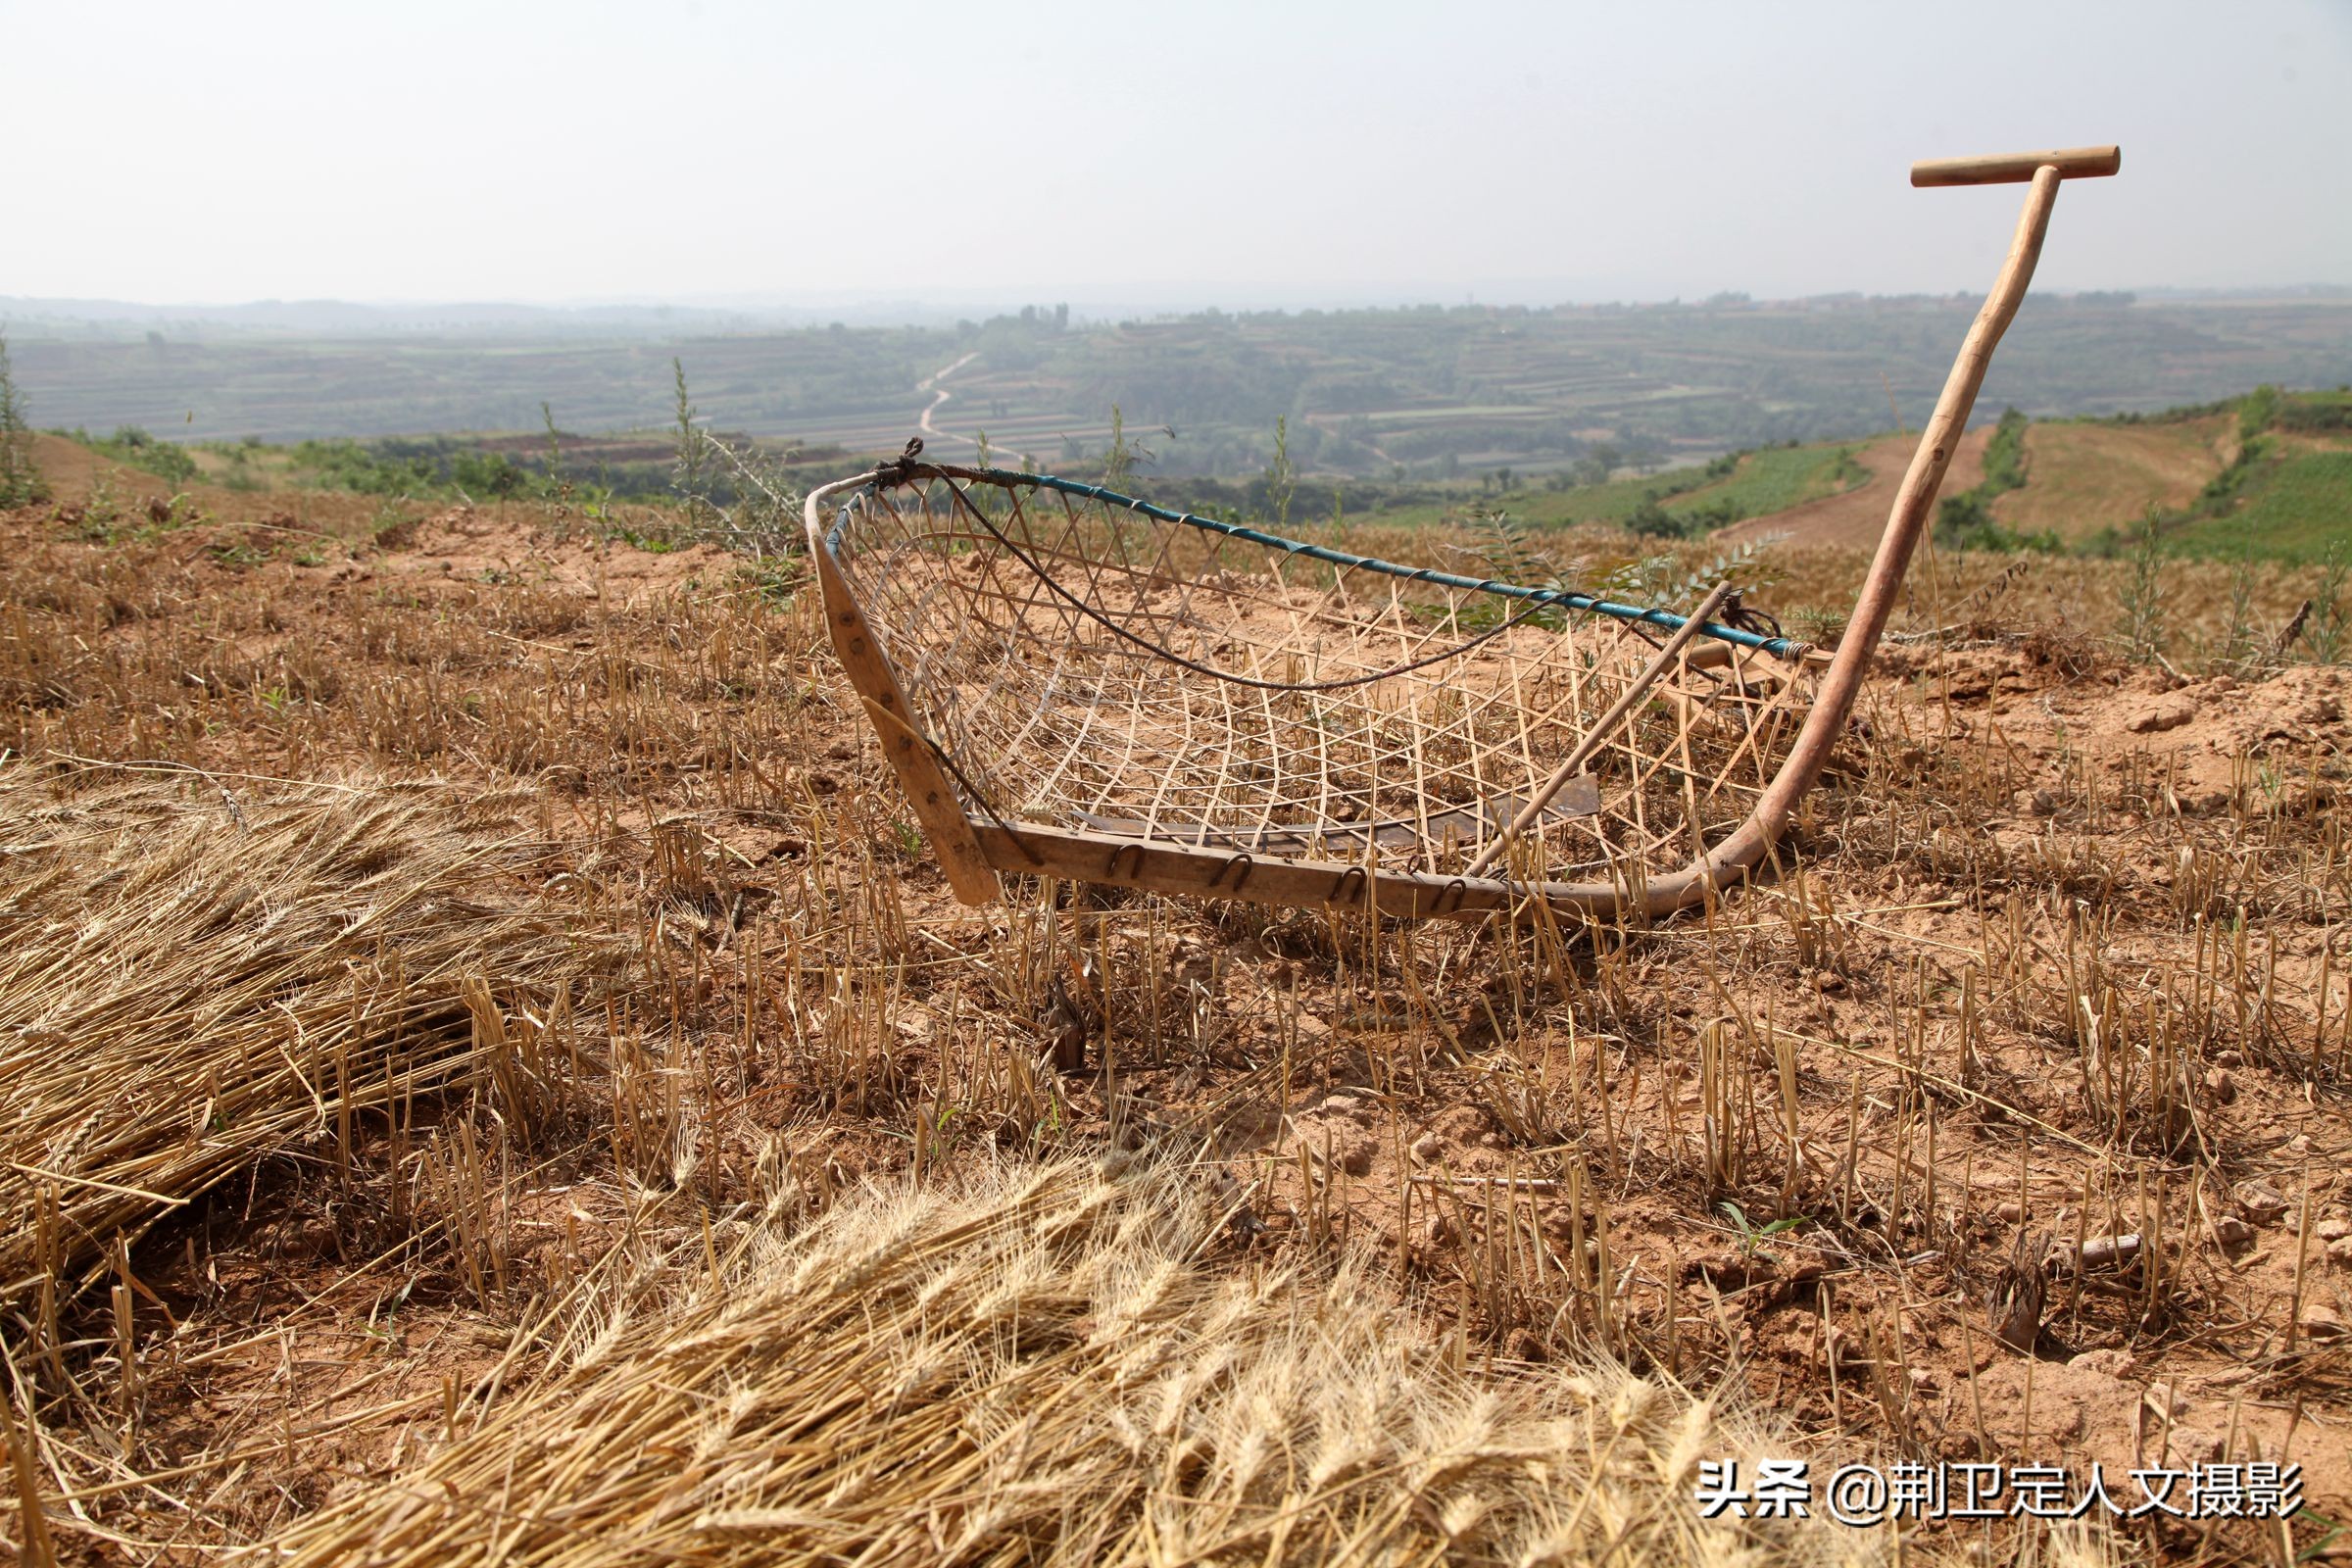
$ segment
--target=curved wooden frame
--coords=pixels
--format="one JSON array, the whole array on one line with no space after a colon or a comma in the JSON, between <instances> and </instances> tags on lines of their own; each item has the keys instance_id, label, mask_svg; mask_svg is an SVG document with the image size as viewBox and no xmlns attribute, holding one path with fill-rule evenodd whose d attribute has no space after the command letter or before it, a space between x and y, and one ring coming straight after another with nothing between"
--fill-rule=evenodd
<instances>
[{"instance_id":1,"label":"curved wooden frame","mask_svg":"<svg viewBox=\"0 0 2352 1568\"><path fill-rule=\"evenodd\" d=\"M876 480L869 471L811 492L804 516L833 642L852 684L860 695L916 816L932 839L955 893L968 905L1001 898L999 873L1045 874L1102 884L1290 906L1332 905L1410 917L1523 911L1536 900L1565 913L1664 915L1740 881L1760 865L1785 831L1799 800L1817 782L1848 718L1997 344L2021 305L2038 259L2061 180L2117 173L2121 150L2113 146L1915 164L1912 184L1934 186L2028 181L2031 186L2007 255L1985 303L1970 327L1901 482L1848 624L1789 752L1742 824L1682 871L1636 886L1411 873L1338 862L1253 857L1176 843L1041 825L1013 826L969 815L912 713L823 535L828 503Z\"/></svg>"}]
</instances>

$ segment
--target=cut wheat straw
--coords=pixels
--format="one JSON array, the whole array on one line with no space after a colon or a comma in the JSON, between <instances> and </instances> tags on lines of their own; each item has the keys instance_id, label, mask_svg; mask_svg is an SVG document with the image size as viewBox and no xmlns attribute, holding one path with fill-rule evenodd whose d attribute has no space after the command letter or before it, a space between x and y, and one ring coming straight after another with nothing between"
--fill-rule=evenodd
<instances>
[{"instance_id":1,"label":"cut wheat straw","mask_svg":"<svg viewBox=\"0 0 2352 1568\"><path fill-rule=\"evenodd\" d=\"M537 1388L411 1471L301 1522L266 1550L307 1564L891 1562L1619 1562L1828 1561L1876 1553L1870 1538L1806 1521L1701 1521L1689 1494L1698 1461L1755 1450L1761 1432L1676 1389L1614 1370L1480 1378L1363 1275L1203 1260L1222 1245L1225 1217L1178 1168L1139 1160L1004 1172L956 1193L908 1186L840 1207L800 1235L752 1226L721 1258L699 1242L680 1252L671 1277L610 1293L553 1346L557 1366Z\"/></svg>"},{"instance_id":2,"label":"cut wheat straw","mask_svg":"<svg viewBox=\"0 0 2352 1568\"><path fill-rule=\"evenodd\" d=\"M529 909L514 877L527 854L479 805L460 806L447 791L412 785L247 802L232 815L212 791L173 781L103 786L21 764L0 770L0 1303L52 1288L170 1211L271 1152L348 1148L357 1119L500 1067L516 1041L478 1022L494 998L560 987L587 967L588 947L560 920Z\"/></svg>"}]
</instances>

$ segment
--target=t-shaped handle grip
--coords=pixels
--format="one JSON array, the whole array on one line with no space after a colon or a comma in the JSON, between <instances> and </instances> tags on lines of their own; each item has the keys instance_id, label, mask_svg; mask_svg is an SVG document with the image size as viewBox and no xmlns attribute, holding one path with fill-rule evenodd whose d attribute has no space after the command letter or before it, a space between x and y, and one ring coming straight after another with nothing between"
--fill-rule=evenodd
<instances>
[{"instance_id":1,"label":"t-shaped handle grip","mask_svg":"<svg viewBox=\"0 0 2352 1568\"><path fill-rule=\"evenodd\" d=\"M2121 146L2108 145L2026 153L1918 162L1911 167L1910 181L1914 187L1943 187L2030 181L2040 167L2056 167L2061 179L2114 175L2121 170Z\"/></svg>"}]
</instances>

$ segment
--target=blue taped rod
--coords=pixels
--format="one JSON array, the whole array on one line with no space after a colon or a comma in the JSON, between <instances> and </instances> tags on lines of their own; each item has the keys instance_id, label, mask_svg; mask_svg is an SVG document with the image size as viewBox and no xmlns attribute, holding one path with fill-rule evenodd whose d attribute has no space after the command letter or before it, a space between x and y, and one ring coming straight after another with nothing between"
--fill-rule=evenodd
<instances>
[{"instance_id":1,"label":"blue taped rod","mask_svg":"<svg viewBox=\"0 0 2352 1568\"><path fill-rule=\"evenodd\" d=\"M1033 486L1096 500L1160 520L1249 542L1341 566L1542 605L1554 605L1677 633L1689 618L1664 610L1619 604L1573 591L1535 588L1382 561L1164 508L1098 486L1047 474L980 467L960 470L997 484ZM1703 622L1696 635L1788 659L1801 658L1807 645L1788 637L1773 637L1715 622ZM847 519L846 508L827 536L827 545L839 546Z\"/></svg>"},{"instance_id":2,"label":"blue taped rod","mask_svg":"<svg viewBox=\"0 0 2352 1568\"><path fill-rule=\"evenodd\" d=\"M1645 623L1670 632L1680 630L1688 618L1666 611L1618 604L1581 593L1534 588L1396 564L1278 536L1243 525L1221 522L1172 511L1100 487L1055 476L984 468L974 470L997 482L1029 483L1112 504L1165 521L1216 533L1331 564L1451 588L1472 590L1523 601L1551 604L1631 622ZM1698 634L1785 658L1798 657L1803 649L1794 639L1771 637L1708 621Z\"/></svg>"}]
</instances>

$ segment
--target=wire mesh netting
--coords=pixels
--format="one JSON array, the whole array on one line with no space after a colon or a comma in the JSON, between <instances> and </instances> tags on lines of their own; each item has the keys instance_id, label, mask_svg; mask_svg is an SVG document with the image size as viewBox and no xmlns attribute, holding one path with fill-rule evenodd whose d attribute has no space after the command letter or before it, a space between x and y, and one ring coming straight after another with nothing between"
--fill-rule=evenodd
<instances>
[{"instance_id":1,"label":"wire mesh netting","mask_svg":"<svg viewBox=\"0 0 2352 1568\"><path fill-rule=\"evenodd\" d=\"M1173 513L1050 476L911 465L850 493L822 535L929 742L945 760L969 816L1018 831L1026 823L1220 851L1365 864L1375 869L1628 886L1683 866L1745 818L1802 722L1809 681L1787 641L1735 630L1684 646L1596 742L1580 773L1544 799L1557 767L1652 664L1671 614L1407 567Z\"/></svg>"}]
</instances>

